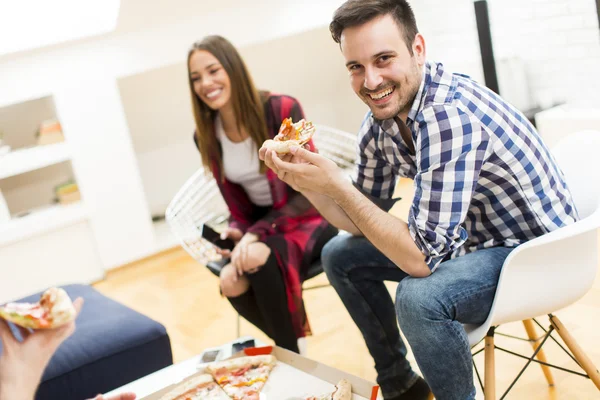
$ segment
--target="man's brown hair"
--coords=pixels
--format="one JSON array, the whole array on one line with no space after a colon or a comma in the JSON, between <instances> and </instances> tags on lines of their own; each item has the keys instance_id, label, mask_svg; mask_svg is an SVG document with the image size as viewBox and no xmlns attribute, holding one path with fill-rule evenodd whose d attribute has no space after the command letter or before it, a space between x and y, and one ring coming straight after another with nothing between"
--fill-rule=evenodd
<instances>
[{"instance_id":1,"label":"man's brown hair","mask_svg":"<svg viewBox=\"0 0 600 400\"><path fill-rule=\"evenodd\" d=\"M396 22L404 37L405 42L411 55L413 54L412 49L412 44L418 32L415 16L411 7L406 0L349 0L337 9L331 22L329 28L333 38L336 43L340 43L342 33L344 29L351 27L358 26L370 21L375 18L386 15L391 15Z\"/></svg>"}]
</instances>

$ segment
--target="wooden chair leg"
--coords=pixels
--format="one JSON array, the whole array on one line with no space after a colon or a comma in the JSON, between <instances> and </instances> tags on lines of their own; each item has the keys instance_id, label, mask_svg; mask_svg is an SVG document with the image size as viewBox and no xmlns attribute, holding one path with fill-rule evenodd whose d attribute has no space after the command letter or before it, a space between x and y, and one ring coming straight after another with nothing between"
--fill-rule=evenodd
<instances>
[{"instance_id":1,"label":"wooden chair leg","mask_svg":"<svg viewBox=\"0 0 600 400\"><path fill-rule=\"evenodd\" d=\"M488 332L485 339L485 349L484 353L485 357L485 365L484 388L484 396L485 400L495 400L495 370L494 337L494 328L492 327Z\"/></svg>"},{"instance_id":2,"label":"wooden chair leg","mask_svg":"<svg viewBox=\"0 0 600 400\"><path fill-rule=\"evenodd\" d=\"M536 330L532 320L531 319L527 320L522 321L534 351L539 347L539 343L541 339L538 339ZM547 381L550 386L554 386L554 382L550 367L540 364L541 367ZM547 363L547 360L543 349L540 349L536 356L539 361Z\"/></svg>"},{"instance_id":3,"label":"wooden chair leg","mask_svg":"<svg viewBox=\"0 0 600 400\"><path fill-rule=\"evenodd\" d=\"M575 340L557 317L553 315L549 315L550 322L554 328L563 340L583 369L588 375L598 389L600 390L600 373Z\"/></svg>"}]
</instances>

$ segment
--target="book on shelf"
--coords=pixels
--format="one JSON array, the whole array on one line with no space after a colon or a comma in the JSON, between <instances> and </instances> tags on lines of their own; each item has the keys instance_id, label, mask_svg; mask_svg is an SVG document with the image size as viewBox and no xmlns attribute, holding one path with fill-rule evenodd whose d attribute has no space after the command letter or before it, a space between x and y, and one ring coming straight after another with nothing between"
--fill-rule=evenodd
<instances>
[{"instance_id":1,"label":"book on shelf","mask_svg":"<svg viewBox=\"0 0 600 400\"><path fill-rule=\"evenodd\" d=\"M78 187L76 183L72 181L69 181L65 183L55 187L55 194L60 204L68 204L77 202L81 200L81 196Z\"/></svg>"},{"instance_id":2,"label":"book on shelf","mask_svg":"<svg viewBox=\"0 0 600 400\"><path fill-rule=\"evenodd\" d=\"M55 119L50 119L42 122L37 133L37 145L45 145L57 143L64 142L64 136L62 131L62 127L59 121Z\"/></svg>"}]
</instances>

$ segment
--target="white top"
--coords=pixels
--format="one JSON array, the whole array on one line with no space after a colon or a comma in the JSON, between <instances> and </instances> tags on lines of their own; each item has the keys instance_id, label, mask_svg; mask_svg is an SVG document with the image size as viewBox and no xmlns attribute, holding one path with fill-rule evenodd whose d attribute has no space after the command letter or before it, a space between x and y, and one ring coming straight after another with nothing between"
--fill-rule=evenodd
<instances>
[{"instance_id":1,"label":"white top","mask_svg":"<svg viewBox=\"0 0 600 400\"><path fill-rule=\"evenodd\" d=\"M216 117L215 126L217 137L221 144L223 152L223 165L225 177L230 181L238 184L242 186L248 195L251 202L259 206L271 206L273 203L272 196L266 175L259 172L259 160L257 147L250 137L239 143L232 142L225 133L220 117Z\"/></svg>"}]
</instances>

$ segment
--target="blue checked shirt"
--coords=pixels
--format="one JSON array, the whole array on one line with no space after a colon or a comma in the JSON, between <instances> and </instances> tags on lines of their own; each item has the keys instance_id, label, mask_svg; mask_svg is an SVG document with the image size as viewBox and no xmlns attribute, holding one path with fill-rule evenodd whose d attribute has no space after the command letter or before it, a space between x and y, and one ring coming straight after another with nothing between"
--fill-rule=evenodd
<instances>
[{"instance_id":1,"label":"blue checked shirt","mask_svg":"<svg viewBox=\"0 0 600 400\"><path fill-rule=\"evenodd\" d=\"M353 178L355 185L368 195L380 200L391 199L398 177L414 179L415 193L408 220L410 234L418 247L426 257L425 261L433 272L442 261L483 248L498 246L513 247L575 221L577 213L562 173L548 149L534 128L520 112L494 93L465 76L446 72L442 64L428 62L424 68L424 76L406 122L411 132L415 150L413 155L402 139L399 128L394 120L376 120L369 111L358 136L358 159Z\"/></svg>"}]
</instances>

